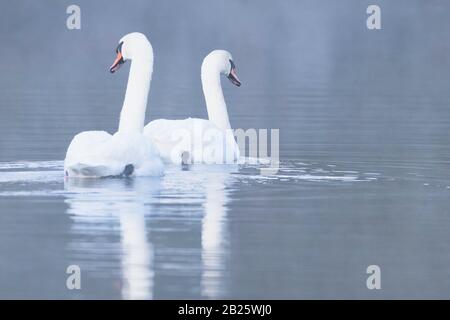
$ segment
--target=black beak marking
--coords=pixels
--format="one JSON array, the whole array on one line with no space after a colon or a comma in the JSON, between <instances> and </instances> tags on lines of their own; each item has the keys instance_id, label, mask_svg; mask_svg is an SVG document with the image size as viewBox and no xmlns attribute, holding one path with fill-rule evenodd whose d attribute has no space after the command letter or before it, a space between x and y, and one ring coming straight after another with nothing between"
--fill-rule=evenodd
<instances>
[{"instance_id":1,"label":"black beak marking","mask_svg":"<svg viewBox=\"0 0 450 320\"><path fill-rule=\"evenodd\" d=\"M241 84L240 80L237 78L236 73L236 67L233 61L231 60L229 60L231 67L228 77L229 80L235 85L239 87Z\"/></svg>"},{"instance_id":2,"label":"black beak marking","mask_svg":"<svg viewBox=\"0 0 450 320\"><path fill-rule=\"evenodd\" d=\"M123 42L120 42L116 48L115 52L118 53L120 52L121 54L121 50L122 48Z\"/></svg>"},{"instance_id":3,"label":"black beak marking","mask_svg":"<svg viewBox=\"0 0 450 320\"><path fill-rule=\"evenodd\" d=\"M121 65L125 62L124 60L121 52L122 48L123 42L120 42L118 46L116 47L115 51L116 53L121 55L121 58L114 63L110 68L110 73L113 73L119 69Z\"/></svg>"}]
</instances>

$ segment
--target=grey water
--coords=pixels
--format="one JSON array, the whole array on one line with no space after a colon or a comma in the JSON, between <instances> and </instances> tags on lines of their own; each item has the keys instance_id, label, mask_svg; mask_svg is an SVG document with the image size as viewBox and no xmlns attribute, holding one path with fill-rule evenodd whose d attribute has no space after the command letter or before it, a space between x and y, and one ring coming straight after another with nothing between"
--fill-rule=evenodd
<instances>
[{"instance_id":1,"label":"grey water","mask_svg":"<svg viewBox=\"0 0 450 320\"><path fill-rule=\"evenodd\" d=\"M382 8L382 30L366 29L366 7L374 1L347 0L343 1L131 1L76 1L81 9L81 30L66 29L66 2L19 0L1 8L0 21L0 298L87 299L336 298L450 298L450 36L449 1L375 1ZM188 167L168 166L163 178L94 179L82 180L63 178L63 158L73 135L86 130L116 131L128 74L128 65L112 76L108 72L118 40L131 30L146 33L155 50L155 64L146 119L207 117L200 84L200 67L203 57L214 48L230 50L243 85L236 89L223 78L222 83L233 128L280 128L280 169L275 175L260 175L260 165L195 165ZM381 290L369 290L366 285L368 265L378 265L381 270ZM67 269L72 264L81 269L81 290L67 290Z\"/></svg>"}]
</instances>

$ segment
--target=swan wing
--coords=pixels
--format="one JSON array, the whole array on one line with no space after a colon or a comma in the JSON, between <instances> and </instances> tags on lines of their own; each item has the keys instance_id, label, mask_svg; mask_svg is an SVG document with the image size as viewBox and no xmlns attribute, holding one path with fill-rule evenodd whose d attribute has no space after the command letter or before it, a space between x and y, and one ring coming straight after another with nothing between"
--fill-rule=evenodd
<instances>
[{"instance_id":1,"label":"swan wing","mask_svg":"<svg viewBox=\"0 0 450 320\"><path fill-rule=\"evenodd\" d=\"M104 156L101 155L105 152L105 147L112 136L108 133L104 131L88 131L77 134L72 140L67 151L64 163L65 171L67 176L88 177L99 177L120 174L121 165L111 160L106 162Z\"/></svg>"},{"instance_id":2,"label":"swan wing","mask_svg":"<svg viewBox=\"0 0 450 320\"><path fill-rule=\"evenodd\" d=\"M136 175L159 176L163 174L164 166L156 150L144 135L139 133L133 134L118 133L111 135L103 131L90 131L80 133L74 137L68 149L64 165L66 175L73 177L100 177L128 175Z\"/></svg>"},{"instance_id":3,"label":"swan wing","mask_svg":"<svg viewBox=\"0 0 450 320\"><path fill-rule=\"evenodd\" d=\"M82 157L86 155L91 155L98 152L98 147L108 141L112 136L108 133L104 131L86 131L78 134L73 138L68 148L66 155L66 160L76 159Z\"/></svg>"},{"instance_id":4,"label":"swan wing","mask_svg":"<svg viewBox=\"0 0 450 320\"><path fill-rule=\"evenodd\" d=\"M144 134L158 150L161 156L166 162L181 163L184 152L188 152L191 158L191 162L198 163L205 162L205 153L215 153L220 152L224 154L228 149L232 154L232 159L227 159L226 163L235 163L239 157L239 149L234 139L224 139L224 132L217 127L214 123L208 120L195 118L188 118L183 120L174 120L160 119L152 121L144 127Z\"/></svg>"}]
</instances>

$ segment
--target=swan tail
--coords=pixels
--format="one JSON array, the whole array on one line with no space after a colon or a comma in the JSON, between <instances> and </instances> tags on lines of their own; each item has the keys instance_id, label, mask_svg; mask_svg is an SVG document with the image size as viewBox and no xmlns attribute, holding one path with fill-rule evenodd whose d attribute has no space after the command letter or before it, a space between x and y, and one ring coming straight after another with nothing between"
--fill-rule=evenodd
<instances>
[{"instance_id":1,"label":"swan tail","mask_svg":"<svg viewBox=\"0 0 450 320\"><path fill-rule=\"evenodd\" d=\"M189 151L183 151L181 154L181 164L183 165L187 165L192 163L191 155Z\"/></svg>"},{"instance_id":2,"label":"swan tail","mask_svg":"<svg viewBox=\"0 0 450 320\"><path fill-rule=\"evenodd\" d=\"M134 165L130 164L129 164L127 165L126 165L121 175L121 176L128 177L132 175L134 171Z\"/></svg>"},{"instance_id":3,"label":"swan tail","mask_svg":"<svg viewBox=\"0 0 450 320\"><path fill-rule=\"evenodd\" d=\"M109 176L120 175L121 172L126 173L130 173L130 169L127 165L123 171L118 171L108 166L104 165L95 165L83 163L77 163L66 167L65 170L65 175L69 177L87 177L85 178L94 177L104 177ZM134 170L134 167L131 165L131 174Z\"/></svg>"}]
</instances>

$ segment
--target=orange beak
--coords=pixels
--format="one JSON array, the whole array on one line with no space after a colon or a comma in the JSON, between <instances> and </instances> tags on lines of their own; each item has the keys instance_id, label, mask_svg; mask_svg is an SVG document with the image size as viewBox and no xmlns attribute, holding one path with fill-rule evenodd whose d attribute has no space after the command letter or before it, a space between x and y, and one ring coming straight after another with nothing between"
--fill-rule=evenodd
<instances>
[{"instance_id":1,"label":"orange beak","mask_svg":"<svg viewBox=\"0 0 450 320\"><path fill-rule=\"evenodd\" d=\"M123 63L124 63L123 57L120 51L119 53L118 51L117 56L110 68L110 72L113 73L118 70Z\"/></svg>"},{"instance_id":2,"label":"orange beak","mask_svg":"<svg viewBox=\"0 0 450 320\"><path fill-rule=\"evenodd\" d=\"M235 69L234 63L233 65L228 76L228 79L235 85L239 87L240 85L241 87L241 82L238 77L236 71L236 67Z\"/></svg>"}]
</instances>

